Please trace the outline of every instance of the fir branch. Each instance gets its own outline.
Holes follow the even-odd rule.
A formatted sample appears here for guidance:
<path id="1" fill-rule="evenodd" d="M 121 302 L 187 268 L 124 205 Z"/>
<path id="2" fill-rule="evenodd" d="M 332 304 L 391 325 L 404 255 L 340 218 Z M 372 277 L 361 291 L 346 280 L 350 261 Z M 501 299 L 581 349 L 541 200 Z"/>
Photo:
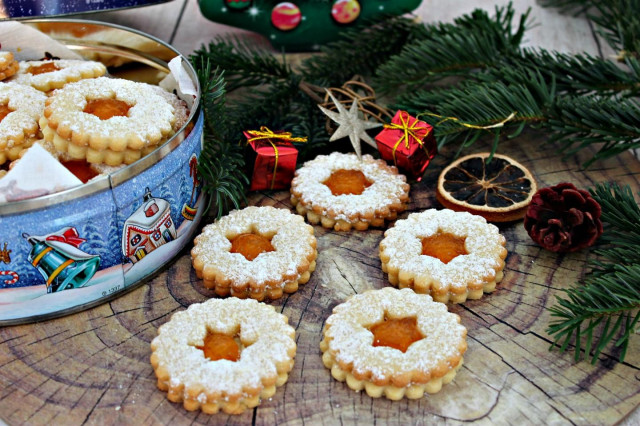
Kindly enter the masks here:
<path id="1" fill-rule="evenodd" d="M 571 155 L 589 146 L 598 145 L 600 150 L 593 157 L 584 163 L 585 168 L 600 159 L 609 158 L 627 150 L 640 147 L 640 104 L 634 99 L 622 99 L 594 95 L 584 96 L 557 96 L 556 73 L 549 73 L 544 75 L 539 69 L 503 68 L 501 82 L 492 77 L 499 71 L 493 71 L 475 81 L 467 81 L 455 88 L 428 91 L 421 90 L 399 97 L 397 108 L 415 112 L 431 112 L 443 117 L 454 117 L 458 119 L 442 121 L 439 117 L 423 117 L 434 126 L 440 145 L 462 140 L 459 151 L 475 142 L 486 130 L 471 127 L 484 127 L 505 121 L 514 111 L 517 115 L 506 123 L 503 128 L 516 128 L 509 138 L 517 136 L 528 125 L 550 131 L 549 142 L 556 142 L 561 152 Z M 499 140 L 500 128 L 490 130 L 495 134 L 494 150 Z"/>
<path id="2" fill-rule="evenodd" d="M 619 52 L 619 58 L 622 59 L 628 56 L 640 57 L 640 19 L 639 15 L 640 7 L 640 0 L 600 0 L 593 1 L 598 13 L 589 14 L 589 18 L 593 20 L 599 27 L 599 33 L 609 44 L 613 48 Z"/>
<path id="3" fill-rule="evenodd" d="M 482 69 L 496 65 L 503 57 L 517 53 L 525 31 L 530 10 L 520 16 L 518 28 L 513 34 L 511 29 L 515 15 L 512 5 L 496 9 L 496 15 L 493 19 L 483 10 L 476 10 L 470 15 L 456 21 L 454 25 L 437 25 L 427 29 L 427 39 L 407 44 L 399 54 L 393 57 L 378 69 L 374 86 L 384 92 L 389 92 L 396 87 L 404 85 L 419 85 L 454 75 L 467 75 L 471 70 Z"/>
<path id="4" fill-rule="evenodd" d="M 200 155 L 199 172 L 204 179 L 203 190 L 211 196 L 209 203 L 217 206 L 216 218 L 219 218 L 231 210 L 240 208 L 242 204 L 246 204 L 245 191 L 249 181 L 244 171 L 245 162 L 242 149 L 237 146 L 222 142 L 210 136 L 205 135 L 204 142 L 204 147 Z"/>
<path id="5" fill-rule="evenodd" d="M 287 123 L 284 117 L 291 112 L 291 103 L 299 93 L 299 77 L 291 76 L 288 80 L 280 81 L 271 85 L 252 90 L 248 93 L 244 93 L 241 100 L 230 105 L 227 110 L 228 132 L 225 138 L 236 143 L 241 140 L 243 130 L 258 128 L 265 125 L 274 130 L 282 130 Z"/>
<path id="6" fill-rule="evenodd" d="M 225 71 L 225 77 L 227 84 L 227 91 L 232 91 L 240 87 L 253 86 L 272 83 L 278 80 L 285 80 L 291 77 L 292 72 L 286 62 L 278 60 L 270 51 L 255 45 L 255 41 L 246 40 L 237 37 L 230 39 L 218 37 L 210 42 L 207 47 L 203 46 L 194 52 L 193 56 L 198 60 L 205 57 Z"/>
<path id="7" fill-rule="evenodd" d="M 549 142 L 558 142 L 561 151 L 568 155 L 572 155 L 582 149 L 595 144 L 600 145 L 598 152 L 583 165 L 587 167 L 597 160 L 612 157 L 628 150 L 640 147 L 640 105 L 637 100 L 627 99 L 605 98 L 597 96 L 585 96 L 581 97 L 563 97 L 556 100 L 550 111 L 547 126 L 552 132 Z"/>
<path id="8" fill-rule="evenodd" d="M 434 125 L 437 139 L 440 146 L 456 141 L 462 140 L 459 151 L 472 144 L 484 133 L 488 131 L 493 132 L 495 136 L 494 151 L 497 146 L 498 139 L 503 128 L 515 128 L 510 137 L 516 137 L 527 124 L 536 125 L 547 121 L 545 110 L 553 101 L 555 94 L 555 87 L 553 82 L 549 85 L 539 73 L 531 71 L 526 84 L 514 84 L 508 85 L 499 81 L 485 83 L 467 82 L 455 88 L 430 91 L 424 90 L 413 95 L 400 98 L 397 108 L 419 113 L 421 118 Z M 517 113 L 501 127 L 483 130 L 471 127 L 487 127 L 505 121 L 513 113 Z M 455 116 L 455 120 L 446 118 Z M 437 115 L 431 117 L 429 113 Z"/>
<path id="9" fill-rule="evenodd" d="M 392 18 L 373 25 L 368 28 L 359 28 L 348 31 L 341 34 L 342 39 L 321 48 L 321 54 L 312 57 L 304 62 L 302 73 L 305 80 L 311 82 L 328 86 L 339 86 L 357 74 L 366 75 L 372 75 L 378 67 L 401 49 L 408 41 L 420 36 L 424 31 L 424 26 L 406 18 Z"/>
<path id="10" fill-rule="evenodd" d="M 554 345 L 559 345 L 563 353 L 573 341 L 576 362 L 581 358 L 581 351 L 590 356 L 594 364 L 604 349 L 611 344 L 620 348 L 619 361 L 623 362 L 628 348 L 630 334 L 634 332 L 640 318 L 640 263 L 637 257 L 637 249 L 640 244 L 640 210 L 628 186 L 622 189 L 616 184 L 599 184 L 590 192 L 603 208 L 602 219 L 607 227 L 603 240 L 611 245 L 597 251 L 604 260 L 590 262 L 593 268 L 579 285 L 564 291 L 565 298 L 557 296 L 557 304 L 549 309 L 554 320 L 550 323 L 547 332 L 554 337 Z M 621 249 L 628 250 L 635 247 L 635 255 L 628 257 L 623 265 L 617 262 Z"/>
<path id="11" fill-rule="evenodd" d="M 604 243 L 614 245 L 621 250 L 636 249 L 634 255 L 626 258 L 628 260 L 634 259 L 639 263 L 637 248 L 640 247 L 640 207 L 635 201 L 630 187 L 626 186 L 621 188 L 616 184 L 610 185 L 598 185 L 591 192 L 602 208 L 602 219 L 605 225 L 605 231 L 601 239 Z M 600 254 L 607 256 L 606 252 Z"/>
<path id="12" fill-rule="evenodd" d="M 301 165 L 307 160 L 311 159 L 326 147 L 329 141 L 329 135 L 326 129 L 326 116 L 322 114 L 317 105 L 312 99 L 300 93 L 296 100 L 293 101 L 291 111 L 285 118 L 286 125 L 281 128 L 291 132 L 295 135 L 305 135 L 308 139 L 308 143 L 295 144 L 299 151 L 298 158 L 298 164 Z"/>
<path id="13" fill-rule="evenodd" d="M 497 67 L 489 69 L 484 73 L 477 76 L 478 81 L 501 81 L 511 83 L 526 83 L 530 70 L 538 70 L 549 83 L 553 77 L 556 82 L 556 88 L 558 93 L 566 92 L 575 95 L 594 93 L 609 96 L 636 96 L 640 90 L 640 63 L 637 59 L 629 57 L 625 61 L 628 69 L 623 69 L 613 62 L 586 54 L 571 55 L 539 49 L 523 49 L 521 56 L 514 56 L 504 60 Z"/>
<path id="14" fill-rule="evenodd" d="M 224 114 L 226 84 L 223 76 L 224 72 L 217 68 L 213 71 L 211 62 L 205 57 L 195 55 L 190 57 L 191 62 L 196 71 L 197 77 L 201 87 L 201 103 L 204 107 L 204 126 L 208 134 L 218 138 L 224 133 L 223 127 L 225 123 L 219 118 Z"/>
<path id="15" fill-rule="evenodd" d="M 196 69 L 202 93 L 201 101 L 205 118 L 204 143 L 198 166 L 198 171 L 204 182 L 203 190 L 210 195 L 207 211 L 212 203 L 217 207 L 216 217 L 220 217 L 232 208 L 239 208 L 242 203 L 246 203 L 245 190 L 248 180 L 244 172 L 245 161 L 241 148 L 228 142 L 222 136 L 225 132 L 224 106 L 225 102 L 225 85 L 222 72 L 217 68 L 212 70 L 211 62 L 208 58 L 196 55 L 190 58 Z"/>

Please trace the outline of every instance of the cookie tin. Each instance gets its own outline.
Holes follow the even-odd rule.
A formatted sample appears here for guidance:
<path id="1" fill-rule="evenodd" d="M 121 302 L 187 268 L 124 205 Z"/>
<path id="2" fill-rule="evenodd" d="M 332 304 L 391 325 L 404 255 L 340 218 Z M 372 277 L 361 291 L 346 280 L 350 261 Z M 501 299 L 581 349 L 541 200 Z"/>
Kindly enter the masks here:
<path id="1" fill-rule="evenodd" d="M 47 17 L 103 11 L 125 9 L 162 3 L 166 2 L 171 0 L 73 0 L 69 1 L 61 0 L 0 0 L 0 19 L 12 19 L 42 17 Z"/>
<path id="2" fill-rule="evenodd" d="M 185 99 L 190 106 L 189 120 L 179 132 L 156 150 L 132 164 L 107 175 L 102 175 L 86 184 L 62 192 L 21 201 L 0 204 L 0 326 L 45 319 L 85 309 L 111 299 L 143 282 L 171 262 L 192 239 L 206 203 L 197 169 L 203 138 L 203 119 L 200 109 L 200 91 L 195 71 L 184 57 L 183 69 L 196 88 L 196 95 Z M 82 56 L 108 62 L 110 74 L 140 81 L 156 82 L 169 73 L 168 61 L 181 54 L 169 45 L 144 33 L 116 25 L 74 20 L 33 21 L 28 24 L 41 28 Z M 91 27 L 86 40 L 81 32 L 73 30 Z M 101 40 L 94 35 L 102 31 L 105 35 Z"/>

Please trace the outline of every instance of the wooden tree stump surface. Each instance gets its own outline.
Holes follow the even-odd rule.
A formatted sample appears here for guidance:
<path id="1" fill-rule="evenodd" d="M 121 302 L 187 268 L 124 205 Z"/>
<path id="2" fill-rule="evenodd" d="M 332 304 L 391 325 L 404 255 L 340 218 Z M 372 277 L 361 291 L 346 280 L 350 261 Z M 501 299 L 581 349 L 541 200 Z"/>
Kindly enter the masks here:
<path id="1" fill-rule="evenodd" d="M 572 354 L 549 350 L 550 338 L 545 331 L 551 317 L 545 308 L 552 305 L 559 290 L 569 287 L 584 273 L 587 250 L 561 256 L 544 250 L 531 241 L 520 222 L 499 227 L 506 238 L 509 252 L 504 279 L 494 293 L 461 305 L 450 306 L 468 329 L 468 347 L 464 365 L 453 382 L 437 393 L 418 400 L 393 402 L 357 393 L 333 379 L 322 363 L 319 345 L 323 323 L 334 307 L 352 294 L 389 285 L 378 258 L 378 245 L 383 236 L 383 230 L 339 233 L 316 227 L 319 255 L 312 279 L 297 292 L 270 303 L 289 317 L 290 324 L 295 327 L 298 347 L 295 365 L 285 386 L 255 409 L 238 416 L 185 411 L 181 404 L 171 403 L 158 388 L 149 360 L 149 345 L 160 325 L 192 303 L 205 301 L 212 295 L 194 275 L 188 250 L 155 279 L 110 302 L 80 313 L 34 324 L 0 328 L 0 418 L 9 424 L 189 424 L 291 424 L 382 423 L 396 424 L 445 422 L 455 424 L 472 421 L 484 424 L 614 424 L 634 412 L 640 401 L 640 338 L 633 334 L 625 363 L 614 363 L 617 353 L 608 350 L 595 365 L 585 361 L 574 363 Z M 521 148 L 538 146 L 545 140 L 541 135 L 528 135 L 500 147 L 502 153 L 513 156 L 532 170 L 541 187 L 569 180 L 584 189 L 599 181 L 612 180 L 631 185 L 635 194 L 640 188 L 640 163 L 629 153 L 593 165 L 588 171 L 580 171 L 580 164 L 593 154 L 586 152 L 563 161 L 553 149 Z M 423 181 L 412 185 L 410 213 L 438 206 L 434 196 L 434 185 L 440 171 L 452 158 L 451 150 L 444 151 L 429 168 Z M 291 209 L 287 192 L 252 194 L 249 203 Z"/>

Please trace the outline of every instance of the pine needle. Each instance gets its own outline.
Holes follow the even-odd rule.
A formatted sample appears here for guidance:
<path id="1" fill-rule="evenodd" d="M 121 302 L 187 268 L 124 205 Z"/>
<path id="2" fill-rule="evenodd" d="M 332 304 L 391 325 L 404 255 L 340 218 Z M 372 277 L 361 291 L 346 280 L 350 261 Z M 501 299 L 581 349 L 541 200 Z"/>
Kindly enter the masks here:
<path id="1" fill-rule="evenodd" d="M 602 219 L 606 226 L 605 234 L 602 240 L 607 245 L 597 251 L 601 260 L 589 262 L 592 269 L 578 285 L 564 291 L 564 297 L 556 296 L 557 304 L 549 309 L 553 318 L 546 332 L 554 337 L 556 346 L 562 341 L 560 350 L 565 352 L 573 341 L 576 361 L 582 357 L 581 351 L 584 346 L 584 353 L 594 364 L 607 346 L 620 347 L 619 361 L 624 361 L 629 340 L 640 318 L 640 259 L 637 254 L 637 250 L 640 245 L 640 209 L 633 196 L 629 187 L 621 188 L 616 184 L 599 184 L 591 191 L 592 195 L 601 205 L 603 209 Z M 624 262 L 620 262 L 620 249 L 627 250 L 635 249 L 635 255 L 625 258 Z M 599 328 L 603 320 L 604 326 Z"/>
<path id="2" fill-rule="evenodd" d="M 474 70 L 487 68 L 495 65 L 504 57 L 517 53 L 528 23 L 529 10 L 520 17 L 516 31 L 512 34 L 512 29 L 515 12 L 510 2 L 506 7 L 496 8 L 495 17 L 491 18 L 485 11 L 479 9 L 457 20 L 452 24 L 438 24 L 427 26 L 422 40 L 407 43 L 401 52 L 379 67 L 376 73 L 375 88 L 387 93 L 402 85 L 420 85 L 447 77 L 465 75 Z"/>
<path id="3" fill-rule="evenodd" d="M 244 172 L 245 162 L 241 147 L 230 143 L 220 136 L 225 133 L 224 129 L 226 124 L 224 111 L 225 99 L 225 85 L 222 71 L 217 68 L 213 70 L 209 59 L 201 56 L 191 57 L 197 72 L 202 92 L 201 100 L 205 117 L 204 136 L 204 143 L 199 161 L 198 170 L 204 181 L 203 190 L 210 196 L 207 211 L 212 203 L 217 207 L 216 217 L 220 217 L 231 209 L 240 207 L 242 203 L 246 203 L 245 190 L 248 180 Z"/>

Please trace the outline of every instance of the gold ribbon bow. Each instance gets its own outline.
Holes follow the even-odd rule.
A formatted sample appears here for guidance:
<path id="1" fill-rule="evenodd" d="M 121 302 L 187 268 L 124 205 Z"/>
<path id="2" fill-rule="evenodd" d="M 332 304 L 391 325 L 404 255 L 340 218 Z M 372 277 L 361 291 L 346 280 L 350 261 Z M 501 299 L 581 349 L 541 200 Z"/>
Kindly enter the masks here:
<path id="1" fill-rule="evenodd" d="M 281 142 L 307 142 L 307 137 L 293 137 L 291 132 L 281 132 L 275 133 L 265 126 L 261 126 L 259 130 L 250 130 L 246 132 L 252 136 L 246 141 L 249 143 L 261 140 L 267 140 L 272 146 L 274 150 L 275 161 L 270 189 L 274 189 L 276 178 L 276 174 L 279 158 L 279 152 L 276 143 L 271 139 L 276 139 Z"/>
<path id="2" fill-rule="evenodd" d="M 392 152 L 394 163 L 397 167 L 396 156 L 396 150 L 404 140 L 405 149 L 410 149 L 410 137 L 417 141 L 418 144 L 424 149 L 423 139 L 429 134 L 430 130 L 423 126 L 417 126 L 420 122 L 417 118 L 410 127 L 409 124 L 409 114 L 401 110 L 400 117 L 401 124 L 396 123 L 384 124 L 384 129 L 400 130 L 404 133 L 394 146 Z M 424 136 L 420 137 L 415 131 L 420 130 L 425 130 L 426 129 L 427 131 Z"/>

